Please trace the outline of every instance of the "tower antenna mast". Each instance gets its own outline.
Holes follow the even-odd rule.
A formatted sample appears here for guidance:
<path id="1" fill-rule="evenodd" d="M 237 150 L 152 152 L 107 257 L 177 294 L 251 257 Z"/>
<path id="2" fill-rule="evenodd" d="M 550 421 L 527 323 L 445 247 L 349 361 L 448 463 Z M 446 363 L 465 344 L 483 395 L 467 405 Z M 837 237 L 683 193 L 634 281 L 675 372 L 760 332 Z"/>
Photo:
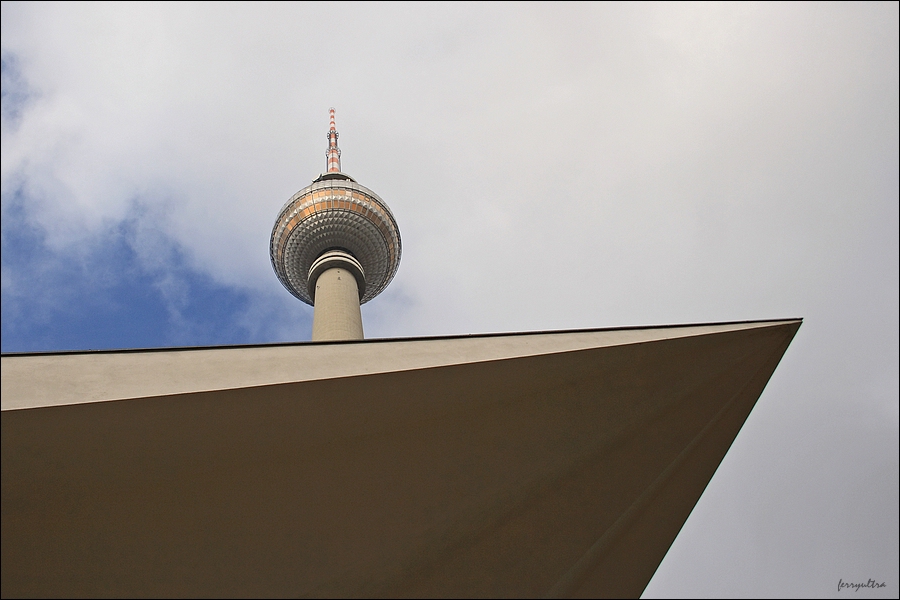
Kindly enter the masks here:
<path id="1" fill-rule="evenodd" d="M 338 146 L 338 139 L 339 135 L 336 130 L 335 121 L 335 110 L 332 106 L 330 109 L 330 129 L 327 135 L 329 142 L 329 146 L 326 152 L 327 162 L 327 172 L 341 172 L 341 167 L 340 160 L 341 152 Z"/>

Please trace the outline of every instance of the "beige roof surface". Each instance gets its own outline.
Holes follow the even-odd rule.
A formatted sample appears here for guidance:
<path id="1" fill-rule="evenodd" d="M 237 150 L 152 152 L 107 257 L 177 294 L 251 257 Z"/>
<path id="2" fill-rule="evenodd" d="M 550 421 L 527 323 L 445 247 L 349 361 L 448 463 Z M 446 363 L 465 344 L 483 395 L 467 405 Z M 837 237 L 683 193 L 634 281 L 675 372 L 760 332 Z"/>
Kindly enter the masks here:
<path id="1" fill-rule="evenodd" d="M 722 325 L 213 349 L 4 356 L 2 432 L 2 596 L 179 597 L 337 597 L 635 597 L 641 594 L 733 441 L 799 327 L 799 320 Z"/>
<path id="2" fill-rule="evenodd" d="M 760 321 L 754 322 L 620 329 L 612 329 L 377 340 L 365 340 L 349 343 L 306 343 L 247 346 L 49 353 L 9 354 L 0 357 L 2 377 L 2 410 L 71 404 L 325 379 L 495 360 L 626 344 L 779 325 L 788 321 Z"/>

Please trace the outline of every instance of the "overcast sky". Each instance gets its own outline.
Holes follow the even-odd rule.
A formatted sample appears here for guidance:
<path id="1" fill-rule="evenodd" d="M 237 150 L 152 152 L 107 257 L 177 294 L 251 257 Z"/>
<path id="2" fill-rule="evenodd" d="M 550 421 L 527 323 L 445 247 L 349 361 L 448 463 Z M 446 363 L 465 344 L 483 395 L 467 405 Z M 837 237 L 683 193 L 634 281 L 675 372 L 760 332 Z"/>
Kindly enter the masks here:
<path id="1" fill-rule="evenodd" d="M 568 4 L 138 3 L 58 4 L 2 3 L 2 352 L 279 342 L 310 339 L 312 311 L 280 286 L 269 261 L 267 244 L 278 209 L 324 169 L 329 107 L 335 107 L 344 170 L 388 202 L 402 231 L 403 253 L 398 275 L 382 295 L 362 307 L 367 338 L 650 325 L 802 317 L 805 321 L 736 441 L 647 589 L 644 596 L 898 597 L 898 586 L 898 103 L 898 4 Z M 838 591 L 838 580 L 886 583 L 883 590 Z"/>

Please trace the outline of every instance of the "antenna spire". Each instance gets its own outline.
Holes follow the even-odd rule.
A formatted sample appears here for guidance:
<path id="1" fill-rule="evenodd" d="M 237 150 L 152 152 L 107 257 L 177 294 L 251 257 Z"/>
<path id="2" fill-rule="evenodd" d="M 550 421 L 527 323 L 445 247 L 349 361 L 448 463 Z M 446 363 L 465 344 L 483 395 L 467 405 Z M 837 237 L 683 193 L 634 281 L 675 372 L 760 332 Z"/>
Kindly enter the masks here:
<path id="1" fill-rule="evenodd" d="M 326 152 L 327 162 L 327 172 L 341 172 L 340 158 L 341 152 L 338 146 L 338 139 L 339 135 L 335 127 L 335 110 L 332 106 L 330 110 L 330 129 L 327 135 L 329 142 L 329 146 Z"/>

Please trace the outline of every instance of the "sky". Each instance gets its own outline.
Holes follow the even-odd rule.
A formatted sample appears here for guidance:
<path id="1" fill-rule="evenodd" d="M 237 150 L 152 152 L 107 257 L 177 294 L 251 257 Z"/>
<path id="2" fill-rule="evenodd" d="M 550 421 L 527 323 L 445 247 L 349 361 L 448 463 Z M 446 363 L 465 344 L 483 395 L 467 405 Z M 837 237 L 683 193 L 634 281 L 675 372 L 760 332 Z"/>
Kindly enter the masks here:
<path id="1" fill-rule="evenodd" d="M 313 311 L 280 286 L 268 258 L 269 235 L 281 205 L 326 169 L 328 109 L 335 107 L 344 171 L 387 201 L 400 227 L 403 249 L 400 268 L 389 288 L 362 308 L 367 338 L 720 322 L 802 317 L 804 322 L 734 444 L 644 593 L 644 597 L 899 597 L 900 466 L 898 135 L 898 3 L 138 3 L 2 3 L 2 352 L 17 352 L 309 341 Z M 866 583 L 870 578 L 885 588 L 838 591 L 838 581 Z"/>

